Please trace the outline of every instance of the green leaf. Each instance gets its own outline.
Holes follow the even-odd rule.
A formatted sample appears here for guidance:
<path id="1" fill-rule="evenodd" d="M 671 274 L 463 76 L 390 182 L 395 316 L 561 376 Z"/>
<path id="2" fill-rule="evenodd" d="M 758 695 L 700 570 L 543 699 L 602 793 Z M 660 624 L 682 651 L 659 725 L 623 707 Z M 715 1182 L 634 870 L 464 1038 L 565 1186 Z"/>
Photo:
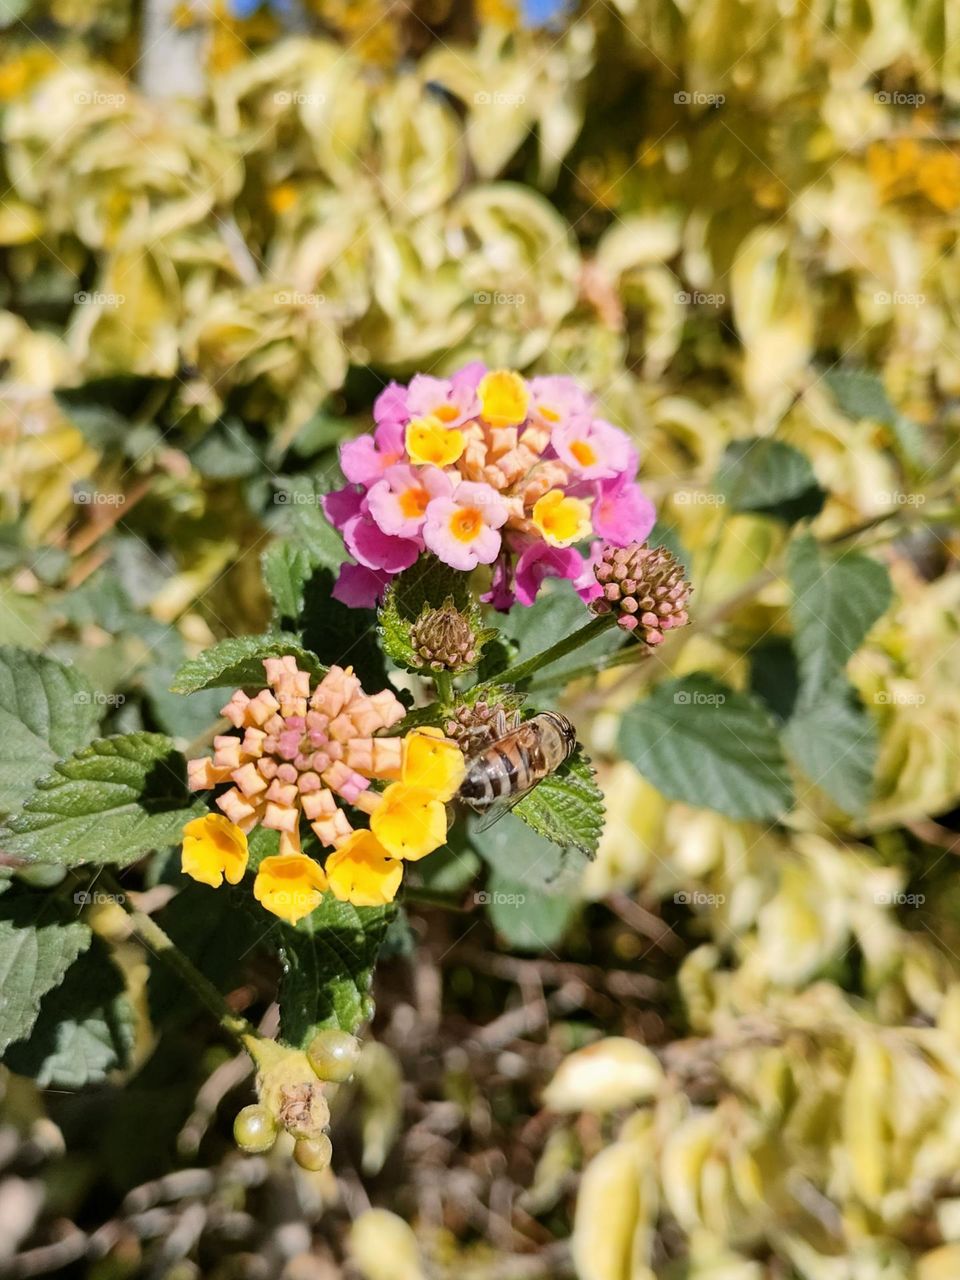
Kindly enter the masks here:
<path id="1" fill-rule="evenodd" d="M 40 654 L 3 646 L 0 650 L 0 812 L 14 811 L 31 792 L 35 779 L 49 771 L 57 760 L 88 742 L 95 732 L 104 709 L 88 681 L 76 671 Z"/>
<path id="2" fill-rule="evenodd" d="M 191 463 L 202 476 L 218 479 L 234 479 L 258 474 L 263 464 L 263 450 L 241 421 L 234 418 L 215 423 L 189 453 Z"/>
<path id="3" fill-rule="evenodd" d="M 505 814 L 487 829 L 481 832 L 476 830 L 479 820 L 472 815 L 466 820 L 470 844 L 495 872 L 505 878 L 532 887 L 541 892 L 562 892 L 577 883 L 587 862 L 585 854 L 574 846 L 561 847 L 539 834 L 517 817 L 516 810 Z"/>
<path id="4" fill-rule="evenodd" d="M 859 647 L 870 629 L 888 608 L 892 599 L 892 588 L 886 567 L 860 552 L 850 550 L 837 554 L 819 546 L 812 536 L 806 535 L 793 542 L 788 552 L 788 570 L 793 593 L 791 612 L 795 634 L 795 645 L 806 697 L 829 684 Z"/>
<path id="5" fill-rule="evenodd" d="M 374 617 L 369 610 L 349 607 L 332 598 L 336 577 L 335 570 L 322 565 L 314 569 L 304 585 L 304 603 L 300 633 L 304 646 L 330 664 L 352 667 L 368 693 L 375 693 L 387 684 L 386 665 L 378 642 Z"/>
<path id="6" fill-rule="evenodd" d="M 28 1040 L 13 1046 L 7 1056 L 7 1063 L 14 1072 L 31 1077 L 42 1087 L 77 1089 L 103 1081 L 111 1071 L 127 1065 L 135 1037 L 136 1014 L 125 990 L 122 976 L 99 939 L 94 939 L 93 945 L 71 968 L 62 984 L 44 998 L 36 1024 Z"/>
<path id="7" fill-rule="evenodd" d="M 35 1023 L 43 996 L 62 981 L 70 966 L 90 944 L 92 936 L 90 929 L 78 920 L 61 919 L 45 895 L 12 893 L 0 896 L 0 988 L 4 993 L 0 1005 L 0 1054 L 4 1053 L 10 1044 L 27 1036 Z"/>
<path id="8" fill-rule="evenodd" d="M 562 940 L 576 912 L 577 900 L 573 895 L 544 893 L 531 890 L 530 886 L 495 873 L 489 878 L 486 890 L 477 895 L 486 905 L 488 914 L 496 931 L 510 947 L 516 950 L 541 953 L 554 947 Z"/>
<path id="9" fill-rule="evenodd" d="M 158 922 L 174 943 L 218 990 L 227 993 L 247 982 L 250 963 L 261 957 L 275 919 L 252 902 L 250 880 L 235 887 L 224 884 L 217 890 L 178 874 L 179 890 L 157 915 Z M 151 1019 L 166 1024 L 195 1016 L 200 1004 L 184 987 L 182 982 L 162 957 L 149 957 L 151 968 L 148 989 Z M 250 844 L 261 849 L 270 842 L 258 839 L 264 828 L 258 827 L 251 833 Z M 276 837 L 276 833 L 266 832 L 267 837 Z"/>
<path id="10" fill-rule="evenodd" d="M 274 623 L 285 629 L 295 629 L 303 610 L 305 585 L 313 567 L 310 555 L 305 548 L 285 539 L 276 541 L 263 555 L 261 561 L 264 581 L 274 603 Z"/>
<path id="11" fill-rule="evenodd" d="M 764 437 L 754 437 L 730 442 L 725 450 L 715 481 L 715 486 L 724 497 L 733 512 L 766 515 L 792 523 L 802 518 L 815 516 L 822 508 L 825 497 L 809 461 L 799 450 L 783 442 Z"/>
<path id="12" fill-rule="evenodd" d="M 378 614 L 378 626 L 384 652 L 394 662 L 415 671 L 425 670 L 424 663 L 411 644 L 411 628 L 425 612 L 448 604 L 466 615 L 476 638 L 478 652 L 497 632 L 483 630 L 480 610 L 471 600 L 468 587 L 468 575 L 450 568 L 433 555 L 425 555 L 390 583 Z"/>
<path id="13" fill-rule="evenodd" d="M 591 858 L 595 857 L 604 825 L 605 811 L 603 795 L 596 783 L 593 769 L 588 757 L 579 748 L 563 766 L 540 783 L 514 807 L 513 812 L 540 835 L 563 847 L 572 846 Z"/>
<path id="14" fill-rule="evenodd" d="M 353 1033 L 373 1013 L 369 992 L 375 960 L 395 908 L 362 908 L 338 901 L 332 894 L 325 894 L 321 905 L 295 927 L 279 924 L 276 937 L 283 970 L 279 994 L 282 1040 L 291 1045 L 304 1048 L 318 1030 L 334 1027 Z"/>
<path id="15" fill-rule="evenodd" d="M 325 566 L 335 570 L 348 556 L 341 537 L 326 518 L 322 504 L 323 493 L 317 489 L 314 481 L 307 476 L 286 479 L 273 497 L 282 517 L 283 531 L 292 535 L 293 540 L 307 551 L 314 566 Z"/>
<path id="16" fill-rule="evenodd" d="M 888 427 L 903 457 L 913 466 L 922 467 L 929 463 L 929 444 L 920 426 L 897 410 L 888 397 L 883 381 L 878 374 L 864 369 L 833 367 L 821 374 L 824 382 L 833 395 L 841 412 L 852 419 L 870 419 Z"/>
<path id="17" fill-rule="evenodd" d="M 186 788 L 186 761 L 167 736 L 146 732 L 98 739 L 55 767 L 54 773 L 37 781 L 33 795 L 0 833 L 0 845 L 8 855 L 31 862 L 54 862 L 68 866 L 91 862 L 127 865 L 153 849 L 179 841 L 183 825 L 206 809 L 201 800 L 194 800 Z"/>
<path id="18" fill-rule="evenodd" d="M 660 684 L 647 699 L 624 713 L 619 740 L 624 756 L 669 799 L 712 809 L 738 819 L 770 820 L 782 816 L 792 803 L 791 787 L 775 724 L 767 709 L 753 696 L 732 690 L 706 674 L 696 674 Z"/>
<path id="19" fill-rule="evenodd" d="M 784 742 L 788 751 L 809 779 L 822 790 L 846 813 L 857 816 L 869 803 L 873 787 L 873 774 L 877 753 L 877 728 L 874 720 L 859 701 L 855 691 L 841 675 L 827 687 L 819 690 L 816 698 L 810 701 L 803 700 L 785 727 Z"/>
<path id="20" fill-rule="evenodd" d="M 172 692 L 186 694 L 213 687 L 225 687 L 258 690 L 265 686 L 263 658 L 289 655 L 295 657 L 299 666 L 319 680 L 327 671 L 313 652 L 303 647 L 296 636 L 280 633 L 267 635 L 232 637 L 222 640 L 196 658 L 188 660 L 176 672 L 171 688 Z"/>

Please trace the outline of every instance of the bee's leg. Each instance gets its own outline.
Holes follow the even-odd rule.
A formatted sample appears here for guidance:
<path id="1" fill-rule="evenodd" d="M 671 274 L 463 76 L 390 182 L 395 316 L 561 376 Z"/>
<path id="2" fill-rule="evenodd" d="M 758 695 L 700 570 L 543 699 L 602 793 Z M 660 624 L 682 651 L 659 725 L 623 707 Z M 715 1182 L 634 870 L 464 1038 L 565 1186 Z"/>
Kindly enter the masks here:
<path id="1" fill-rule="evenodd" d="M 513 731 L 519 727 L 521 722 L 521 713 L 519 708 L 516 708 L 511 714 L 508 727 L 509 731 Z"/>
<path id="2" fill-rule="evenodd" d="M 493 723 L 494 738 L 497 739 L 504 737 L 508 731 L 506 716 L 502 706 L 496 713 Z"/>

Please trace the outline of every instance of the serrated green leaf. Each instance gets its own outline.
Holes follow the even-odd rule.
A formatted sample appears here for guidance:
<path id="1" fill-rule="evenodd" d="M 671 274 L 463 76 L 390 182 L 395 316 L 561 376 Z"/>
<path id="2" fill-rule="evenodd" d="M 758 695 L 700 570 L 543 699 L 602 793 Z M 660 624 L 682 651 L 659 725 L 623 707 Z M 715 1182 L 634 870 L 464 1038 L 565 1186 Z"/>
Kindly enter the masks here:
<path id="1" fill-rule="evenodd" d="M 762 704 L 749 694 L 734 691 L 708 675 L 696 674 L 660 684 L 646 700 L 627 711 L 622 719 L 619 742 L 625 757 L 668 798 L 712 809 L 738 819 L 770 820 L 782 816 L 792 803 L 791 786 L 773 718 Z"/>
<path id="2" fill-rule="evenodd" d="M 304 588 L 313 567 L 311 558 L 306 548 L 284 539 L 276 542 L 262 555 L 261 562 L 264 581 L 274 603 L 274 621 L 276 625 L 285 629 L 295 629 L 304 607 Z"/>
<path id="3" fill-rule="evenodd" d="M 724 496 L 732 512 L 766 515 L 792 523 L 802 518 L 816 515 L 822 507 L 825 497 L 809 461 L 799 450 L 784 442 L 763 437 L 734 440 L 726 447 L 715 481 L 715 487 Z"/>
<path id="4" fill-rule="evenodd" d="M 31 1077 L 42 1087 L 77 1089 L 103 1081 L 110 1072 L 126 1065 L 135 1039 L 136 1014 L 126 993 L 122 977 L 102 943 L 95 938 L 92 947 L 71 967 L 62 984 L 44 997 L 38 1019 L 28 1039 L 13 1046 L 7 1056 L 7 1063 L 14 1072 Z"/>
<path id="5" fill-rule="evenodd" d="M 0 651 L 0 813 L 14 811 L 31 792 L 35 779 L 49 771 L 57 760 L 88 742 L 95 732 L 104 709 L 91 685 L 79 672 L 43 655 L 4 646 Z"/>
<path id="6" fill-rule="evenodd" d="M 783 744 L 809 779 L 822 790 L 846 813 L 857 815 L 865 809 L 871 798 L 878 737 L 876 723 L 859 701 L 856 693 L 845 677 L 840 676 L 809 701 L 803 699 L 785 726 Z"/>
<path id="7" fill-rule="evenodd" d="M 604 825 L 605 811 L 603 795 L 596 783 L 592 764 L 579 748 L 563 766 L 540 783 L 514 807 L 513 812 L 540 835 L 563 847 L 573 846 L 591 859 L 595 857 Z"/>
<path id="8" fill-rule="evenodd" d="M 892 588 L 886 567 L 860 552 L 850 550 L 837 554 L 821 547 L 812 536 L 806 535 L 792 542 L 788 555 L 788 569 L 793 595 L 791 613 L 795 634 L 795 645 L 806 697 L 827 686 L 844 667 L 874 624 L 888 608 L 892 599 Z"/>
<path id="9" fill-rule="evenodd" d="M 54 773 L 37 781 L 32 797 L 0 832 L 0 846 L 7 854 L 31 862 L 47 862 L 70 866 L 92 862 L 126 865 L 152 850 L 179 841 L 183 825 L 206 809 L 202 802 L 192 798 L 186 787 L 186 760 L 165 734 L 137 733 L 98 739 L 56 766 Z"/>
<path id="10" fill-rule="evenodd" d="M 391 907 L 362 908 L 338 901 L 332 894 L 325 894 L 321 905 L 295 927 L 279 923 L 275 937 L 283 969 L 279 995 L 282 1039 L 289 1044 L 305 1048 L 317 1030 L 336 1027 L 353 1033 L 372 1011 L 369 993 L 375 960 L 395 908 Z"/>
<path id="11" fill-rule="evenodd" d="M 309 476 L 287 478 L 274 497 L 282 518 L 283 530 L 291 534 L 295 542 L 306 550 L 314 566 L 325 566 L 335 570 L 348 557 L 340 535 L 327 520 L 322 507 L 323 493 Z"/>
<path id="12" fill-rule="evenodd" d="M 0 897 L 0 988 L 4 992 L 0 1004 L 0 1054 L 4 1053 L 10 1044 L 27 1036 L 35 1023 L 43 996 L 62 981 L 70 966 L 91 943 L 91 930 L 79 920 L 63 920 L 45 895 L 9 892 Z"/>
<path id="13" fill-rule="evenodd" d="M 577 901 L 574 895 L 544 893 L 495 872 L 489 878 L 486 889 L 479 895 L 485 903 L 488 915 L 496 931 L 510 947 L 516 950 L 538 953 L 551 949 L 561 941 L 577 910 Z"/>
<path id="14" fill-rule="evenodd" d="M 222 640 L 199 656 L 184 663 L 175 674 L 171 688 L 172 692 L 186 694 L 213 687 L 228 687 L 234 689 L 260 690 L 265 686 L 263 658 L 289 655 L 295 657 L 299 666 L 319 680 L 328 670 L 309 649 L 304 648 L 295 636 L 282 633 L 268 635 L 232 637 Z"/>

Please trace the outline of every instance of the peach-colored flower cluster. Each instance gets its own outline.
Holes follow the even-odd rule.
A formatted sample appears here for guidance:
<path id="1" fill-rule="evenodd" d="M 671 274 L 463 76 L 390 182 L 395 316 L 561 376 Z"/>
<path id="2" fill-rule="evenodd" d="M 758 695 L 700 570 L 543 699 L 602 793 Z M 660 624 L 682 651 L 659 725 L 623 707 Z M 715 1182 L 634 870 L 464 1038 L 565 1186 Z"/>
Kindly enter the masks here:
<path id="1" fill-rule="evenodd" d="M 264 660 L 268 687 L 251 697 L 238 690 L 222 711 L 238 732 L 216 737 L 214 756 L 188 762 L 190 789 L 202 790 L 233 783 L 215 802 L 222 812 L 193 819 L 184 829 L 181 866 L 184 873 L 216 889 L 225 881 L 238 885 L 250 860 L 246 834 L 258 824 L 280 833 L 279 852 L 261 859 L 252 892 L 265 909 L 294 925 L 318 907 L 326 891 L 357 906 L 379 906 L 393 901 L 402 880 L 405 862 L 419 860 L 445 843 L 447 829 L 446 803 L 454 797 L 466 770 L 462 753 L 438 728 L 416 728 L 402 738 L 373 736 L 397 723 L 405 712 L 390 690 L 368 696 L 351 670 L 332 667 L 311 693 L 309 674 L 299 670 L 292 655 Z M 323 866 L 301 850 L 301 819 L 306 820 L 322 845 L 334 848 Z M 337 799 L 369 815 L 370 826 L 354 829 Z M 390 783 L 382 792 L 371 787 L 371 779 Z"/>
<path id="2" fill-rule="evenodd" d="M 299 853 L 301 812 L 322 844 L 335 847 L 354 830 L 335 797 L 368 813 L 379 803 L 379 795 L 369 792 L 370 779 L 397 779 L 402 761 L 402 739 L 372 735 L 395 724 L 405 715 L 403 706 L 389 689 L 369 697 L 352 671 L 333 666 L 311 693 L 309 673 L 299 670 L 292 656 L 264 659 L 268 687 L 251 697 L 238 690 L 221 712 L 243 736 L 223 735 L 214 739 L 214 757 L 190 760 L 187 779 L 192 790 L 206 790 L 231 780 L 234 785 L 215 801 L 231 823 L 247 833 L 258 824 L 280 832 L 280 854 Z"/>

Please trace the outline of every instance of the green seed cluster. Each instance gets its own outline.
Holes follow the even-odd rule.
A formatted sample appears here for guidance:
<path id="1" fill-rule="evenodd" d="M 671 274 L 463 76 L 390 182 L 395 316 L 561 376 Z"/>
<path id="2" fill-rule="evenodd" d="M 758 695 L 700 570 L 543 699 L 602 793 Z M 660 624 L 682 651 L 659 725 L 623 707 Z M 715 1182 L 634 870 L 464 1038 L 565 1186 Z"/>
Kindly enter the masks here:
<path id="1" fill-rule="evenodd" d="M 234 1139 L 241 1150 L 250 1154 L 264 1153 L 273 1146 L 281 1130 L 289 1132 L 296 1140 L 293 1153 L 295 1161 L 306 1170 L 317 1172 L 329 1166 L 332 1156 L 332 1145 L 324 1129 L 329 1120 L 329 1110 L 322 1092 L 309 1078 L 328 1084 L 338 1085 L 348 1080 L 355 1070 L 360 1054 L 360 1045 L 356 1037 L 336 1028 L 318 1032 L 302 1056 L 293 1051 L 258 1079 L 260 1102 L 243 1107 L 234 1120 Z M 298 1078 L 293 1059 L 305 1057 L 309 1069 L 302 1074 L 307 1078 Z"/>

